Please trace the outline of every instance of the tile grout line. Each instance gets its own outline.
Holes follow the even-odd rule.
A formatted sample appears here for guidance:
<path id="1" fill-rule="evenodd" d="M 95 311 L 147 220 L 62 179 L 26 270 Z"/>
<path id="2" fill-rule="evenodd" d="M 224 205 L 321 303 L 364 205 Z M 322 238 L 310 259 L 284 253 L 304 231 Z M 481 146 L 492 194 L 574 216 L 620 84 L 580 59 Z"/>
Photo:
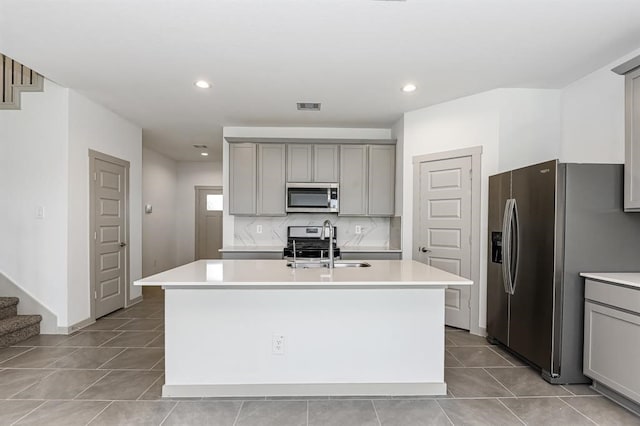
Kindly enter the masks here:
<path id="1" fill-rule="evenodd" d="M 86 423 L 86 426 L 88 425 L 101 415 L 104 412 L 112 405 L 114 401 L 111 401 L 101 410 L 92 418 Z"/>
<path id="2" fill-rule="evenodd" d="M 83 393 L 102 379 L 108 375 L 111 372 L 107 370 L 89 370 L 92 371 L 101 371 L 105 373 L 89 385 L 76 394 L 71 400 L 73 400 Z"/>
<path id="3" fill-rule="evenodd" d="M 517 367 L 517 365 L 516 365 L 509 360 L 505 357 L 501 355 L 498 351 L 494 350 L 490 345 L 489 348 L 493 353 L 494 353 L 504 360 L 509 363 L 509 365 L 513 367 Z"/>
<path id="4" fill-rule="evenodd" d="M 98 347 L 106 347 L 108 346 L 103 346 L 107 343 L 120 336 L 124 333 L 124 331 L 120 331 L 117 335 L 109 339 L 102 343 L 103 344 L 98 345 Z M 111 331 L 117 331 L 115 330 L 108 330 Z"/>
<path id="5" fill-rule="evenodd" d="M 306 425 L 309 426 L 309 400 L 307 400 L 306 403 Z"/>
<path id="6" fill-rule="evenodd" d="M 518 396 L 504 385 L 504 384 L 488 371 L 487 368 L 483 368 L 484 371 L 488 374 L 508 392 L 515 398 L 518 398 Z"/>
<path id="7" fill-rule="evenodd" d="M 235 418 L 232 426 L 236 426 L 238 420 L 242 409 L 245 401 L 241 401 L 241 403 L 238 409 L 238 411 Z"/>
<path id="8" fill-rule="evenodd" d="M 560 397 L 557 397 L 560 401 L 585 418 L 592 423 L 597 425 L 598 423 L 596 422 L 585 414 L 571 405 L 565 401 Z"/>
<path id="9" fill-rule="evenodd" d="M 462 367 L 466 367 L 464 363 L 459 359 L 451 352 L 449 351 L 445 348 L 445 352 L 447 353 L 451 356 L 457 361 L 459 362 Z M 446 353 L 445 356 L 446 358 Z M 452 367 L 447 367 L 450 368 Z"/>
<path id="10" fill-rule="evenodd" d="M 379 415 L 376 408 L 374 400 L 370 400 L 370 401 L 372 404 L 373 409 L 376 416 L 377 421 L 379 426 L 382 426 L 382 424 L 380 420 Z"/>
<path id="11" fill-rule="evenodd" d="M 163 377 L 164 373 L 163 373 L 155 380 L 140 394 L 138 398 L 136 398 L 136 401 L 139 401 L 140 399 L 141 398 Z M 162 399 L 162 394 L 161 397 Z"/>
<path id="12" fill-rule="evenodd" d="M 179 401 L 176 401 L 173 406 L 169 411 L 167 414 L 160 423 L 159 426 L 162 426 L 164 423 L 169 417 L 173 412 L 175 410 L 179 403 Z"/>
<path id="13" fill-rule="evenodd" d="M 36 379 L 36 381 L 27 385 L 19 390 L 19 391 L 14 393 L 9 396 L 6 400 L 9 400 L 20 393 L 38 384 L 43 380 L 49 377 L 54 374 L 57 370 L 53 370 L 48 374 L 42 377 L 43 378 Z M 39 370 L 43 370 L 41 367 Z"/>
<path id="14" fill-rule="evenodd" d="M 495 399 L 510 412 L 524 425 L 528 424 L 522 419 L 511 409 L 500 399 L 502 398 L 497 398 Z M 517 399 L 519 398 L 514 398 Z"/>
<path id="15" fill-rule="evenodd" d="M 2 369 L 7 368 L 1 365 L 17 357 L 27 353 L 35 349 L 35 347 L 31 347 L 26 350 L 22 352 L 4 360 L 1 362 L 0 363 L 0 369 Z M 12 345 L 11 347 L 13 347 Z"/>
<path id="16" fill-rule="evenodd" d="M 41 407 L 49 401 L 47 400 L 43 400 L 41 404 L 38 405 L 24 415 L 13 422 L 9 425 L 14 425 L 21 421 Z"/>
<path id="17" fill-rule="evenodd" d="M 111 361 L 118 356 L 125 352 L 128 348 L 125 347 L 119 352 L 111 358 L 106 361 L 98 366 L 99 367 L 96 367 L 97 370 L 102 368 L 103 366 Z"/>
<path id="18" fill-rule="evenodd" d="M 439 400 L 437 399 L 434 400 L 440 409 L 444 414 L 447 419 L 450 423 L 452 425 L 454 425 L 454 423 L 447 413 L 441 405 Z"/>

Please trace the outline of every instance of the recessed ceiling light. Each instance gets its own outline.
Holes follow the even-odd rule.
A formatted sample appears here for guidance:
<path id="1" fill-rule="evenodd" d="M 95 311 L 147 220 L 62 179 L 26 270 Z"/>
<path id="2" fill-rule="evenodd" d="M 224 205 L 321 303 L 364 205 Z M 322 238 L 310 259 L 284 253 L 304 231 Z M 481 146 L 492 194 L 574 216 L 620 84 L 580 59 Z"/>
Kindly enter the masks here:
<path id="1" fill-rule="evenodd" d="M 209 155 L 207 152 L 201 152 L 200 154 L 201 156 L 205 156 L 205 157 Z"/>
<path id="2" fill-rule="evenodd" d="M 417 88 L 414 84 L 409 83 L 402 87 L 402 91 L 406 93 L 414 92 Z"/>
<path id="3" fill-rule="evenodd" d="M 211 87 L 211 84 L 208 82 L 204 80 L 199 80 L 194 83 L 196 87 L 204 89 L 207 89 Z"/>

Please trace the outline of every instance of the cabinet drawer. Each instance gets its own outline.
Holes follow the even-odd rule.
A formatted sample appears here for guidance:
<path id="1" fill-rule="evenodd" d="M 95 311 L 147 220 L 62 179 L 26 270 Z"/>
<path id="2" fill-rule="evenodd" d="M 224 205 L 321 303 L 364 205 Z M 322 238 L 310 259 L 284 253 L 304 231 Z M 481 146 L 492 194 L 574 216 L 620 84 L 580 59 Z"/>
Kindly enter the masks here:
<path id="1" fill-rule="evenodd" d="M 637 364 L 640 359 L 640 316 L 621 311 L 586 301 L 585 306 L 584 374 L 589 377 L 609 387 L 632 400 L 640 403 L 640 369 Z"/>
<path id="2" fill-rule="evenodd" d="M 585 299 L 617 307 L 640 314 L 640 289 L 632 288 L 619 285 L 586 279 Z"/>

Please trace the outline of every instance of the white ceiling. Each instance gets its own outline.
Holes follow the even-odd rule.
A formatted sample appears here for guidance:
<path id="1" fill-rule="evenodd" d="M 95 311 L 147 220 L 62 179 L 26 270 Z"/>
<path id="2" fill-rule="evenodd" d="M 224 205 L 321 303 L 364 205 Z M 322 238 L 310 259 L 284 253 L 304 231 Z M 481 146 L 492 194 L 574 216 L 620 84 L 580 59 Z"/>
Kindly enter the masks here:
<path id="1" fill-rule="evenodd" d="M 261 0 L 0 0 L 0 50 L 62 85 L 73 88 L 144 128 L 144 144 L 179 160 L 201 160 L 192 144 L 205 144 L 213 148 L 211 159 L 220 155 L 222 126 L 282 126 L 389 127 L 403 112 L 498 87 L 558 88 L 640 47 L 640 0 L 413 0 L 403 1 Z M 297 112 L 296 101 L 322 102 L 322 112 Z M 401 85 L 411 80 L 419 89 L 410 95 L 400 92 Z M 214 85 L 206 92 L 192 85 L 201 77 Z"/>

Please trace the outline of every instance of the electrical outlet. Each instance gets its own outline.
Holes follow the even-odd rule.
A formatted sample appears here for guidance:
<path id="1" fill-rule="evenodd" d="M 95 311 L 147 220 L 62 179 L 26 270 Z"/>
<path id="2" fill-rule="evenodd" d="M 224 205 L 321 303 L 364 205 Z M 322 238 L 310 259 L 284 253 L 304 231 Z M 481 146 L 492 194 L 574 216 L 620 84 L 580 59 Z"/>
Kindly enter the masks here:
<path id="1" fill-rule="evenodd" d="M 257 234 L 262 234 L 263 230 L 263 229 L 262 225 L 258 225 L 257 224 L 256 229 Z"/>
<path id="2" fill-rule="evenodd" d="M 360 225 L 356 225 L 355 228 L 355 234 L 361 234 L 362 230 L 362 227 Z"/>
<path id="3" fill-rule="evenodd" d="M 284 353 L 285 336 L 281 334 L 276 334 L 275 332 L 272 336 L 272 354 L 277 355 L 284 355 L 285 351 Z"/>

